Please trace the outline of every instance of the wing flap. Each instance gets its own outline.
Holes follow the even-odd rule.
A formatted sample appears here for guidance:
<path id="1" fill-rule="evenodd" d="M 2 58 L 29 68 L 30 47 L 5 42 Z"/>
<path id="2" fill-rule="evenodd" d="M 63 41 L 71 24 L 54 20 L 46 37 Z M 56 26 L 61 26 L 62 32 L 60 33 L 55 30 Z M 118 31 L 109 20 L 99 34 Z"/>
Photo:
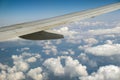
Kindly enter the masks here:
<path id="1" fill-rule="evenodd" d="M 64 38 L 64 36 L 60 34 L 54 33 L 56 32 L 44 31 L 41 31 L 37 32 L 25 35 L 21 36 L 18 36 L 21 38 L 31 40 L 46 40 L 55 39 L 59 39 Z"/>

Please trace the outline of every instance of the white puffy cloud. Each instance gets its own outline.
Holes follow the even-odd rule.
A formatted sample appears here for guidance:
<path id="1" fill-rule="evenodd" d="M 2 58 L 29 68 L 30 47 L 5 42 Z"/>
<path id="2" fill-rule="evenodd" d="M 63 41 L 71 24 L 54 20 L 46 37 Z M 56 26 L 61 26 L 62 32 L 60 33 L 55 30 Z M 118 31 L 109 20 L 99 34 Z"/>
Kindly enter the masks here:
<path id="1" fill-rule="evenodd" d="M 31 57 L 26 60 L 28 62 L 36 62 L 37 59 L 35 57 Z"/>
<path id="2" fill-rule="evenodd" d="M 60 57 L 56 58 L 51 58 L 46 60 L 43 65 L 51 72 L 56 76 L 64 76 L 62 75 L 67 76 L 68 76 L 72 78 L 73 77 L 86 76 L 87 75 L 86 66 L 84 66 L 81 64 L 80 64 L 78 60 L 73 60 L 73 58 L 69 57 L 63 57 L 59 58 Z M 64 59 L 65 59 L 65 66 L 62 65 L 61 60 Z"/>
<path id="3" fill-rule="evenodd" d="M 7 76 L 8 79 L 6 80 L 20 80 L 25 79 L 25 77 L 23 73 L 24 72 L 16 72 L 12 73 L 9 73 Z"/>
<path id="4" fill-rule="evenodd" d="M 70 29 L 66 26 L 67 27 L 63 27 L 57 30 L 56 31 L 66 36 L 74 36 L 72 35 L 76 34 L 78 33 L 76 31 L 68 30 Z"/>
<path id="5" fill-rule="evenodd" d="M 18 70 L 23 71 L 27 71 L 29 68 L 29 64 L 25 62 L 21 61 L 17 62 L 14 62 L 14 64 L 17 69 Z"/>
<path id="6" fill-rule="evenodd" d="M 18 69 L 18 65 L 15 64 L 13 67 L 8 66 L 1 64 L 2 66 L 0 74 L 0 80 L 20 80 L 25 79 L 25 74 L 24 76 L 23 70 L 24 72 L 26 68 L 23 64 L 23 63 L 21 64 L 23 65 L 22 67 L 20 63 L 20 67 Z M 20 70 L 20 68 L 21 68 L 21 69 Z"/>
<path id="7" fill-rule="evenodd" d="M 93 35 L 99 35 L 112 34 L 120 34 L 120 27 L 115 27 L 113 28 L 107 29 L 103 29 L 93 30 L 89 30 L 88 32 Z"/>
<path id="8" fill-rule="evenodd" d="M 61 34 L 62 34 L 66 37 L 68 38 L 65 38 L 65 41 L 69 43 L 72 43 L 77 44 L 81 42 L 80 40 L 76 40 L 79 38 L 75 35 L 78 35 L 79 32 L 75 31 L 74 29 L 70 29 L 69 26 L 71 25 L 66 25 L 68 26 L 65 26 L 57 30 L 54 31 L 56 31 Z"/>
<path id="9" fill-rule="evenodd" d="M 5 64 L 0 63 L 0 71 L 1 69 L 0 76 L 0 80 L 21 80 L 26 79 L 26 74 L 28 70 L 29 74 L 32 72 L 35 72 L 35 70 L 39 71 L 41 73 L 42 70 L 38 68 L 39 69 L 32 69 L 34 70 L 30 69 L 29 63 L 33 62 L 31 63 L 36 62 L 37 59 L 41 57 L 40 56 L 39 54 L 25 53 L 23 53 L 19 55 L 12 55 L 13 62 L 13 66 L 3 65 Z M 36 78 L 39 78 L 35 80 L 39 80 L 38 79 L 40 80 L 40 75 L 38 74 L 38 76 L 37 74 L 37 71 L 36 74 L 37 75 L 38 77 Z M 30 78 L 35 78 L 33 76 Z M 41 79 L 42 80 L 42 77 Z"/>
<path id="10" fill-rule="evenodd" d="M 28 47 L 23 47 L 25 48 L 17 49 L 15 50 L 17 51 L 21 51 L 21 52 L 30 50 L 30 48 Z"/>
<path id="11" fill-rule="evenodd" d="M 80 64 L 78 60 L 72 60 L 74 59 L 70 57 L 66 57 L 64 71 L 65 69 L 65 75 L 72 77 L 85 76 L 87 75 L 86 66 L 84 66 L 81 64 Z"/>
<path id="12" fill-rule="evenodd" d="M 98 71 L 91 74 L 92 75 L 81 77 L 80 80 L 120 80 L 120 67 L 112 65 L 110 65 L 106 66 L 100 67 Z"/>
<path id="13" fill-rule="evenodd" d="M 66 55 L 68 55 L 70 53 L 66 51 L 62 51 L 61 54 Z"/>
<path id="14" fill-rule="evenodd" d="M 35 57 L 37 59 L 41 58 L 41 55 L 38 53 L 31 53 L 23 52 L 21 55 L 23 59 L 25 58 L 26 59 L 33 57 Z M 29 58 L 27 58 L 27 57 L 28 57 Z"/>
<path id="15" fill-rule="evenodd" d="M 85 53 L 81 53 L 78 57 L 82 63 L 89 65 L 89 67 L 97 67 L 97 62 L 90 59 L 89 58 Z"/>
<path id="16" fill-rule="evenodd" d="M 7 70 L 8 66 L 6 65 L 4 65 L 0 63 L 0 69 L 3 70 Z"/>
<path id="17" fill-rule="evenodd" d="M 7 76 L 6 72 L 2 70 L 0 73 L 0 80 L 5 80 Z"/>
<path id="18" fill-rule="evenodd" d="M 41 57 L 39 54 L 25 53 L 20 54 L 22 55 L 13 55 L 12 57 L 14 66 L 16 69 L 16 70 L 25 72 L 26 71 L 28 70 L 30 66 L 29 67 L 29 63 L 33 62 L 31 63 L 36 62 L 37 59 Z"/>
<path id="19" fill-rule="evenodd" d="M 106 44 L 112 44 L 114 43 L 110 40 L 108 40 L 107 39 Z"/>
<path id="20" fill-rule="evenodd" d="M 48 54 L 53 53 L 53 55 L 56 55 L 58 51 L 57 50 L 57 46 L 53 45 L 51 41 L 48 41 L 42 44 L 43 48 L 42 52 L 43 51 L 46 55 L 50 55 Z"/>
<path id="21" fill-rule="evenodd" d="M 86 38 L 88 39 L 83 39 L 86 44 L 91 45 L 99 43 L 97 42 L 99 41 L 94 38 Z"/>
<path id="22" fill-rule="evenodd" d="M 115 38 L 117 36 L 114 34 L 108 34 L 107 35 L 103 35 L 102 34 L 103 38 L 105 37 L 106 38 Z"/>
<path id="23" fill-rule="evenodd" d="M 71 49 L 66 50 L 68 51 L 61 51 L 60 54 L 67 55 L 74 55 L 76 53 Z"/>
<path id="24" fill-rule="evenodd" d="M 119 56 L 120 52 L 120 44 L 103 44 L 105 45 L 100 45 L 92 47 L 87 48 L 86 47 L 85 52 L 90 53 L 94 55 L 101 56 L 108 56 L 117 55 L 118 54 Z"/>
<path id="25" fill-rule="evenodd" d="M 57 42 L 56 43 L 57 45 L 62 43 L 62 40 L 60 39 L 55 41 Z"/>
<path id="26" fill-rule="evenodd" d="M 13 55 L 12 57 L 14 65 L 14 67 L 17 69 L 15 70 L 26 71 L 29 69 L 29 64 L 23 60 L 22 56 Z"/>
<path id="27" fill-rule="evenodd" d="M 49 71 L 54 73 L 55 76 L 62 76 L 64 73 L 64 69 L 60 61 L 60 58 L 52 58 L 45 60 L 45 62 L 43 64 Z"/>
<path id="28" fill-rule="evenodd" d="M 36 67 L 38 68 L 31 69 L 27 74 L 29 77 L 35 80 L 43 80 L 42 70 L 41 67 Z"/>
<path id="29" fill-rule="evenodd" d="M 2 70 L 0 73 L 0 80 L 20 80 L 25 79 L 25 77 L 24 73 L 19 71 L 17 72 L 10 72 L 6 73 L 8 72 Z"/>
<path id="30" fill-rule="evenodd" d="M 72 49 L 68 49 L 68 52 L 72 55 L 76 54 L 75 53 Z"/>

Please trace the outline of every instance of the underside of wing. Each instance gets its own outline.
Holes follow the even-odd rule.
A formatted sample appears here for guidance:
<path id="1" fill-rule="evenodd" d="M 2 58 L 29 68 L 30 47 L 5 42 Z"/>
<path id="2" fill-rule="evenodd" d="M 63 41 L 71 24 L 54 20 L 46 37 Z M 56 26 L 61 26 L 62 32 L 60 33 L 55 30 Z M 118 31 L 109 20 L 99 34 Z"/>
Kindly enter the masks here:
<path id="1" fill-rule="evenodd" d="M 56 32 L 44 31 L 40 31 L 38 32 L 37 32 L 25 35 L 19 36 L 21 38 L 31 40 L 46 40 L 55 39 L 59 39 L 64 38 L 64 36 L 60 34 L 54 33 Z"/>

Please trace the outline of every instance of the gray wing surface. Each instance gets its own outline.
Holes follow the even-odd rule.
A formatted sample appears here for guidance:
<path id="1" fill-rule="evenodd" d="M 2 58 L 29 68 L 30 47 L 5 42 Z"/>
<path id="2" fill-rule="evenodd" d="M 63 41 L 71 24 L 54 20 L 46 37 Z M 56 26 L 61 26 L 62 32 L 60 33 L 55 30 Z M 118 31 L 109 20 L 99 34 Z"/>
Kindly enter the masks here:
<path id="1" fill-rule="evenodd" d="M 85 19 L 90 18 L 103 14 L 114 11 L 120 9 L 120 3 L 114 3 L 116 4 L 111 4 L 109 5 L 96 8 L 89 10 L 82 11 L 80 12 L 76 12 L 68 14 L 67 14 L 60 16 L 50 18 L 42 20 L 35 21 L 31 22 L 29 22 L 18 24 L 12 25 L 10 26 L 0 27 L 0 41 L 5 41 L 15 37 L 18 37 L 31 40 L 43 40 L 56 39 L 63 38 L 63 35 L 58 34 L 51 31 L 49 32 L 50 31 L 46 31 L 48 30 L 55 27 L 68 23 L 70 23 L 76 21 Z"/>

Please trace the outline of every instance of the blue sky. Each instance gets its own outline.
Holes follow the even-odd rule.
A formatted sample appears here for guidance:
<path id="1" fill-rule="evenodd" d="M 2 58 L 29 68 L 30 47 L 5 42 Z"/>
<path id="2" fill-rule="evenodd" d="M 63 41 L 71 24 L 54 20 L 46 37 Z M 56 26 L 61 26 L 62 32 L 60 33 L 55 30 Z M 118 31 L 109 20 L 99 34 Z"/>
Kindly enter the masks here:
<path id="1" fill-rule="evenodd" d="M 41 19 L 51 17 L 60 15 L 65 14 L 72 12 L 80 11 L 92 8 L 94 8 L 105 5 L 117 2 L 120 0 L 103 0 L 105 1 L 101 0 L 0 0 L 0 26 L 14 24 L 24 22 L 32 21 Z M 116 14 L 117 16 L 117 13 Z"/>

